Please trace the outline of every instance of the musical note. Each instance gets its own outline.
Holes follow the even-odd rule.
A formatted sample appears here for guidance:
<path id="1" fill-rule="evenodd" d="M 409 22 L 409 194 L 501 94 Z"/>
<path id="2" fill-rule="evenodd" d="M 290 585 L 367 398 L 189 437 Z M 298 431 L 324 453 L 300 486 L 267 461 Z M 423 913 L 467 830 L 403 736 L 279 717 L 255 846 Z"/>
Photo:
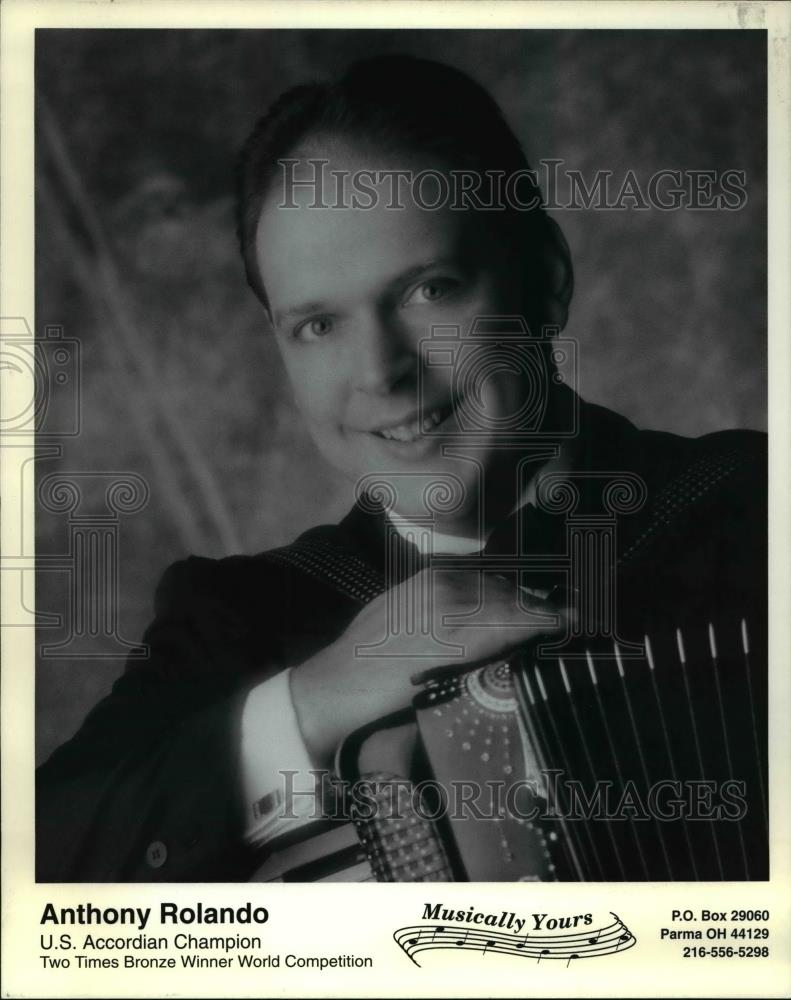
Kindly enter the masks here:
<path id="1" fill-rule="evenodd" d="M 445 932 L 445 926 L 439 926 L 434 928 L 431 938 L 432 943 L 436 938 L 437 934 Z"/>
<path id="2" fill-rule="evenodd" d="M 602 932 L 602 928 L 600 928 L 597 933 L 595 937 L 587 939 L 590 945 L 596 945 Z"/>
<path id="3" fill-rule="evenodd" d="M 545 949 L 542 949 L 539 955 L 537 962 L 537 964 L 540 964 L 541 959 L 544 955 L 548 955 L 551 951 L 547 948 L 543 948 Z"/>
<path id="4" fill-rule="evenodd" d="M 616 954 L 620 950 L 622 946 L 626 945 L 629 941 L 633 941 L 632 936 L 619 917 L 611 911 L 611 914 L 615 919 L 623 932 L 618 939 L 615 950 Z"/>
<path id="5" fill-rule="evenodd" d="M 575 953 L 570 955 L 567 961 L 567 968 L 569 967 L 571 960 L 574 960 L 579 959 L 579 955 Z"/>
<path id="6" fill-rule="evenodd" d="M 466 942 L 469 935 L 469 931 L 466 931 L 463 938 L 461 938 L 455 942 L 456 946 L 464 946 Z"/>
<path id="7" fill-rule="evenodd" d="M 529 935 L 530 934 L 526 933 L 523 941 L 522 941 L 516 945 L 517 950 L 521 950 L 525 948 Z"/>
<path id="8" fill-rule="evenodd" d="M 483 954 L 485 955 L 488 949 L 496 947 L 497 942 L 493 940 L 487 940 L 485 946 L 483 950 Z"/>

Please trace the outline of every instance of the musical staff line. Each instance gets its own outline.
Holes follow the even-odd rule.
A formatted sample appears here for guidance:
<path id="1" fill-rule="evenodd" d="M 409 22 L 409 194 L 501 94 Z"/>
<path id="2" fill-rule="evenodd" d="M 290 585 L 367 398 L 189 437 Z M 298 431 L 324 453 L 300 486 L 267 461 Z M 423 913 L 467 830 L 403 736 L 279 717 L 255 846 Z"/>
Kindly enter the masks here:
<path id="1" fill-rule="evenodd" d="M 537 963 L 549 960 L 564 960 L 567 968 L 572 960 L 596 958 L 625 951 L 634 946 L 635 938 L 617 915 L 613 913 L 614 923 L 597 928 L 588 928 L 578 933 L 561 935 L 541 933 L 517 935 L 494 931 L 426 924 L 404 927 L 394 932 L 394 940 L 414 964 L 420 967 L 415 955 L 423 951 L 461 948 L 466 950 L 517 956 L 536 959 Z"/>

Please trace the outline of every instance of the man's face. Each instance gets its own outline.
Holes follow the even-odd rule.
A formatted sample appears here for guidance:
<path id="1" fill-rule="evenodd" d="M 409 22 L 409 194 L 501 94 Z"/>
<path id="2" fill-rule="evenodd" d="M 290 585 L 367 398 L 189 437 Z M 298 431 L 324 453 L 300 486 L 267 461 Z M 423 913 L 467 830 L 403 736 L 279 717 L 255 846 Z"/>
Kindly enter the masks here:
<path id="1" fill-rule="evenodd" d="M 476 317 L 521 314 L 522 304 L 517 264 L 471 213 L 447 208 L 429 212 L 405 196 L 403 209 L 387 208 L 389 194 L 383 190 L 375 208 L 309 208 L 314 196 L 308 189 L 295 189 L 296 208 L 279 208 L 277 190 L 265 203 L 257 230 L 256 253 L 278 341 L 299 408 L 317 445 L 328 461 L 356 482 L 369 474 L 398 486 L 395 509 L 407 518 L 426 513 L 423 497 L 427 483 L 450 473 L 463 483 L 466 499 L 450 521 L 470 521 L 475 515 L 481 475 L 491 474 L 497 461 L 497 431 L 476 435 L 475 464 L 442 454 L 442 444 L 459 443 L 459 419 L 465 406 L 496 420 L 518 412 L 526 391 L 523 375 L 495 362 L 487 376 L 485 356 L 478 385 L 481 396 L 472 402 L 453 392 L 453 366 L 428 364 L 420 346 L 438 325 L 459 327 L 464 339 Z M 387 169 L 344 149 L 334 154 L 326 170 Z"/>

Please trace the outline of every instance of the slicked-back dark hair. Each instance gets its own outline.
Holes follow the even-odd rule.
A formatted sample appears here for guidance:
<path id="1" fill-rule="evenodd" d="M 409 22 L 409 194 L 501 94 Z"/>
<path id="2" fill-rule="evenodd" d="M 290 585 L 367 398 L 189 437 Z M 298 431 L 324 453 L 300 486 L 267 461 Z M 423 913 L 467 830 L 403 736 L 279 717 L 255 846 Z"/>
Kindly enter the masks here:
<path id="1" fill-rule="evenodd" d="M 283 93 L 256 125 L 242 149 L 237 168 L 237 232 L 249 284 L 267 308 L 269 304 L 256 261 L 255 236 L 264 201 L 278 173 L 278 161 L 286 159 L 313 137 L 325 136 L 343 138 L 394 153 L 414 153 L 436 162 L 437 169 L 471 170 L 485 176 L 490 171 L 503 171 L 506 176 L 530 170 L 525 154 L 491 94 L 463 72 L 440 63 L 405 55 L 385 55 L 353 63 L 337 82 L 300 85 Z M 485 211 L 491 224 L 499 226 L 512 251 L 521 256 L 527 303 L 540 301 L 558 277 L 547 273 L 543 252 L 546 242 L 560 234 L 541 206 L 540 192 L 534 187 L 536 207 L 526 210 L 509 207 L 501 211 Z M 560 296 L 570 297 L 571 269 L 565 244 L 560 236 L 566 274 Z M 531 202 L 529 181 L 519 189 L 522 203 Z M 527 315 L 528 322 L 542 322 L 540 317 Z"/>

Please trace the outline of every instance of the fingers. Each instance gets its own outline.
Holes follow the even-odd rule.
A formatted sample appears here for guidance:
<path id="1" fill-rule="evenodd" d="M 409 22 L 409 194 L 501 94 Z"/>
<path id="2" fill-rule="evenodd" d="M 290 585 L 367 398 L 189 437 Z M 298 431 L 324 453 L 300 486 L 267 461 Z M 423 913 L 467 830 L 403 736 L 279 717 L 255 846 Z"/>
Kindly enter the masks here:
<path id="1" fill-rule="evenodd" d="M 573 611 L 562 609 L 539 596 L 519 589 L 516 585 L 514 576 L 477 573 L 465 573 L 463 582 L 457 579 L 438 584 L 433 593 L 433 600 L 428 603 L 429 623 L 434 635 L 461 648 L 461 660 L 470 662 L 494 658 L 534 637 L 565 634 L 573 620 Z"/>
<path id="2" fill-rule="evenodd" d="M 420 572 L 369 606 L 352 627 L 347 638 L 350 645 L 377 647 L 381 652 L 379 659 L 396 675 L 405 659 L 441 659 L 444 655 L 459 662 L 492 659 L 534 637 L 565 634 L 575 613 L 517 586 L 516 573 L 486 574 L 473 570 L 461 572 Z"/>
<path id="3" fill-rule="evenodd" d="M 522 620 L 534 615 L 544 619 L 547 615 L 554 616 L 564 607 L 560 601 L 549 600 L 540 594 L 520 585 L 516 573 L 485 573 L 478 569 L 450 574 L 436 573 L 434 579 L 425 579 L 415 583 L 425 591 L 429 586 L 433 607 L 447 614 L 473 615 L 480 611 L 481 623 L 485 625 L 490 617 L 493 625 L 498 617 L 503 625 L 528 624 Z"/>

